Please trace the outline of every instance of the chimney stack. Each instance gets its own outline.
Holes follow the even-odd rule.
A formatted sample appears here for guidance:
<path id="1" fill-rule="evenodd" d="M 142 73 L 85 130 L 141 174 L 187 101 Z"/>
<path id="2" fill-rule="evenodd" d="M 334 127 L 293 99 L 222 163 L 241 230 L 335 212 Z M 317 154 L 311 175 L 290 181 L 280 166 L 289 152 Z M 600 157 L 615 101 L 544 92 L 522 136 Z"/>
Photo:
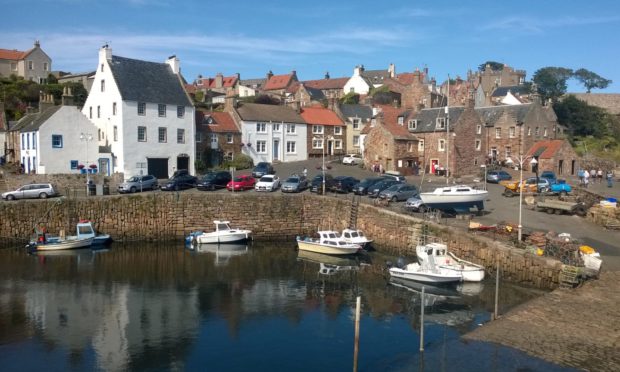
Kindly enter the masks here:
<path id="1" fill-rule="evenodd" d="M 168 58 L 165 62 L 166 63 L 170 66 L 174 74 L 178 75 L 180 72 L 180 62 L 176 55 L 173 55 L 169 57 Z"/>
<path id="2" fill-rule="evenodd" d="M 74 101 L 72 93 L 70 87 L 64 87 L 62 96 L 61 103 L 64 106 L 72 106 L 74 105 Z"/>
<path id="3" fill-rule="evenodd" d="M 45 94 L 45 93 L 41 91 L 40 93 L 39 100 L 39 113 L 43 112 L 49 108 L 54 106 L 54 100 L 53 95 L 49 94 Z"/>
<path id="4" fill-rule="evenodd" d="M 223 77 L 222 73 L 217 73 L 215 79 L 215 88 L 222 88 L 223 86 Z"/>
<path id="5" fill-rule="evenodd" d="M 324 78 L 326 79 L 330 79 L 330 76 L 328 70 L 325 74 Z"/>
<path id="6" fill-rule="evenodd" d="M 267 81 L 273 77 L 273 72 L 270 70 L 267 74 L 266 76 L 267 80 Z"/>
<path id="7" fill-rule="evenodd" d="M 104 61 L 110 61 L 112 58 L 112 49 L 107 45 L 109 44 L 104 44 L 101 48 L 99 52 L 99 64 L 104 63 Z"/>

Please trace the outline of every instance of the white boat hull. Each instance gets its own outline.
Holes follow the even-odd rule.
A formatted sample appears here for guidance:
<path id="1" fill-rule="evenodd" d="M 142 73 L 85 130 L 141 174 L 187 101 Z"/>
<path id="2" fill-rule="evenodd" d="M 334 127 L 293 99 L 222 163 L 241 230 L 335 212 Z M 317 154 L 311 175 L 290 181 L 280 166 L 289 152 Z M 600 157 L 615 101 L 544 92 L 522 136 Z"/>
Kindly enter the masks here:
<path id="1" fill-rule="evenodd" d="M 453 194 L 447 193 L 441 193 L 437 191 L 421 193 L 420 198 L 426 207 L 446 210 L 450 209 L 457 210 L 461 210 L 468 209 L 475 206 L 479 210 L 484 210 L 484 201 L 488 196 L 488 191 L 482 190 L 471 190 L 471 192 L 463 193 L 460 194 L 456 192 Z M 450 189 L 455 189 L 458 187 L 450 187 Z"/>
<path id="2" fill-rule="evenodd" d="M 91 238 L 75 239 L 71 239 L 59 240 L 54 242 L 42 243 L 34 243 L 30 245 L 38 251 L 43 251 L 66 250 L 71 249 L 86 248 L 91 246 L 94 238 L 90 237 Z"/>
<path id="3" fill-rule="evenodd" d="M 349 255 L 356 254 L 362 248 L 358 245 L 352 244 L 345 246 L 334 246 L 311 241 L 297 240 L 299 251 L 306 251 L 325 254 L 334 255 Z"/>
<path id="4" fill-rule="evenodd" d="M 251 237 L 251 232 L 248 230 L 227 230 L 229 231 L 206 233 L 204 233 L 195 237 L 197 244 L 210 244 L 233 243 L 240 243 L 247 242 Z"/>
<path id="5" fill-rule="evenodd" d="M 389 272 L 392 277 L 428 283 L 450 283 L 463 281 L 461 275 L 452 272 L 448 272 L 442 269 L 430 270 L 424 269 L 418 263 L 414 264 L 410 264 L 404 269 L 393 267 L 389 269 Z"/>
<path id="6" fill-rule="evenodd" d="M 483 280 L 485 276 L 485 272 L 484 268 L 477 267 L 468 265 L 460 265 L 439 265 L 438 267 L 447 271 L 451 272 L 456 275 L 461 275 L 463 282 L 479 282 Z"/>

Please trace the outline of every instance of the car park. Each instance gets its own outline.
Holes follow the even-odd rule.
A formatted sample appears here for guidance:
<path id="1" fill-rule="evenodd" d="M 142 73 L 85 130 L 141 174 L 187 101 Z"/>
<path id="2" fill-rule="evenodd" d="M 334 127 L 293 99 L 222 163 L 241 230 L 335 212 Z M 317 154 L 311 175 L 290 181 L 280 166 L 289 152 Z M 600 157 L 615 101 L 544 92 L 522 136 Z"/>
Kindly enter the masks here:
<path id="1" fill-rule="evenodd" d="M 360 154 L 348 154 L 343 158 L 342 163 L 342 164 L 349 165 L 360 165 L 364 162 Z"/>
<path id="2" fill-rule="evenodd" d="M 303 191 L 308 188 L 308 181 L 306 177 L 302 175 L 291 175 L 282 183 L 281 187 L 281 191 L 285 193 L 295 193 Z"/>
<path id="3" fill-rule="evenodd" d="M 225 188 L 227 184 L 231 181 L 232 177 L 230 171 L 213 171 L 207 173 L 197 184 L 196 188 L 199 190 L 208 190 L 213 191 L 219 188 Z"/>
<path id="4" fill-rule="evenodd" d="M 513 196 L 517 195 L 522 191 L 528 193 L 542 193 L 546 192 L 550 190 L 550 184 L 548 180 L 534 177 L 531 177 L 521 181 L 523 182 L 521 183 L 518 181 L 514 182 L 510 181 L 502 181 L 501 183 L 505 188 L 503 195 L 506 196 Z"/>
<path id="5" fill-rule="evenodd" d="M 24 199 L 31 198 L 39 198 L 44 199 L 50 197 L 57 196 L 58 194 L 54 186 L 50 183 L 39 183 L 37 184 L 30 184 L 24 185 L 14 191 L 6 192 L 2 194 L 2 198 L 6 200 Z"/>
<path id="6" fill-rule="evenodd" d="M 549 182 L 549 189 L 548 193 L 564 196 L 571 192 L 573 190 L 572 189 L 571 185 L 567 183 L 564 179 L 556 179 L 554 180 Z"/>
<path id="7" fill-rule="evenodd" d="M 332 175 L 330 174 L 325 174 L 325 182 L 323 182 L 323 174 L 319 174 L 315 176 L 311 182 L 310 191 L 315 193 L 322 194 L 323 192 L 323 184 L 325 184 L 325 191 L 326 191 L 330 190 L 333 186 L 334 179 Z"/>
<path id="8" fill-rule="evenodd" d="M 420 197 L 417 195 L 418 196 L 413 196 L 407 199 L 404 206 L 403 206 L 405 210 L 412 212 L 425 212 L 427 209 Z"/>
<path id="9" fill-rule="evenodd" d="M 161 186 L 161 190 L 166 191 L 177 191 L 192 188 L 196 186 L 197 182 L 197 177 L 187 174 L 178 174 L 168 180 Z"/>
<path id="10" fill-rule="evenodd" d="M 381 191 L 382 191 L 395 184 L 399 183 L 401 182 L 394 179 L 385 178 L 385 179 L 374 184 L 368 189 L 368 194 L 367 192 L 368 197 L 373 198 L 377 198 Z"/>
<path id="11" fill-rule="evenodd" d="M 330 191 L 341 193 L 347 193 L 351 192 L 354 186 L 359 183 L 359 180 L 353 177 L 349 176 L 338 176 L 333 179 L 334 181 Z"/>
<path id="12" fill-rule="evenodd" d="M 248 175 L 238 175 L 233 178 L 226 186 L 227 190 L 232 191 L 241 191 L 253 189 L 256 181 L 252 176 Z"/>
<path id="13" fill-rule="evenodd" d="M 493 171 L 488 171 L 486 177 L 486 181 L 490 183 L 498 183 L 502 181 L 511 180 L 512 176 L 507 172 L 502 170 L 495 170 Z"/>
<path id="14" fill-rule="evenodd" d="M 150 190 L 156 190 L 159 186 L 158 180 L 155 176 L 151 175 L 140 175 L 131 177 L 126 181 L 118 185 L 118 193 L 133 193 L 141 191 Z"/>
<path id="15" fill-rule="evenodd" d="M 271 163 L 267 162 L 260 162 L 253 168 L 252 173 L 252 177 L 257 178 L 259 178 L 265 175 L 270 174 L 275 174 L 275 171 Z"/>
<path id="16" fill-rule="evenodd" d="M 380 198 L 389 200 L 393 202 L 400 201 L 405 201 L 409 198 L 414 196 L 419 195 L 418 189 L 413 185 L 399 183 L 391 186 L 384 190 L 379 193 Z"/>
<path id="17" fill-rule="evenodd" d="M 381 177 L 395 180 L 401 182 L 406 182 L 406 181 L 405 177 L 400 174 L 400 172 L 396 171 L 386 171 Z"/>
<path id="18" fill-rule="evenodd" d="M 378 177 L 372 177 L 364 179 L 357 184 L 353 186 L 353 193 L 357 195 L 366 195 L 368 192 L 369 187 L 370 187 L 376 183 L 384 180 L 384 178 Z"/>
<path id="19" fill-rule="evenodd" d="M 269 192 L 277 190 L 280 186 L 280 180 L 278 176 L 274 174 L 268 174 L 261 177 L 254 187 L 255 191 L 267 191 Z"/>
<path id="20" fill-rule="evenodd" d="M 539 176 L 539 178 L 543 178 L 549 180 L 551 184 L 557 180 L 556 174 L 552 171 L 548 170 L 544 170 Z"/>

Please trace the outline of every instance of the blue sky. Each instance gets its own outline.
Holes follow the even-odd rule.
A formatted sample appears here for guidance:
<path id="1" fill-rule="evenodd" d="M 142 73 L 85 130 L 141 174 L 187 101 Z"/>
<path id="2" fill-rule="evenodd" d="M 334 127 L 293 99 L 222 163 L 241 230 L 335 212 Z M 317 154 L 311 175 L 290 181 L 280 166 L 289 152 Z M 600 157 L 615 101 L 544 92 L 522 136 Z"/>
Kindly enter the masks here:
<path id="1" fill-rule="evenodd" d="M 263 77 L 270 69 L 276 74 L 285 74 L 295 69 L 300 80 L 321 79 L 327 70 L 332 77 L 349 77 L 356 65 L 362 64 L 368 69 L 386 69 L 390 63 L 395 63 L 398 74 L 427 66 L 431 75 L 442 81 L 449 77 L 466 76 L 467 71 L 488 60 L 498 61 L 526 71 L 528 81 L 537 69 L 548 66 L 585 68 L 613 81 L 609 88 L 601 92 L 620 92 L 620 50 L 616 35 L 620 29 L 620 1 L 610 0 L 585 2 L 561 0 L 481 1 L 364 1 L 328 1 L 296 2 L 292 1 L 126 0 L 1 0 L 4 9 L 12 9 L 0 23 L 0 48 L 28 50 L 36 38 L 53 60 L 53 70 L 83 72 L 96 69 L 98 49 L 105 43 L 111 45 L 114 55 L 159 62 L 174 54 L 180 58 L 183 75 L 190 82 L 199 75 L 212 76 L 219 72 L 229 75 L 239 72 L 244 79 Z M 570 82 L 569 91 L 585 91 L 577 82 Z"/>

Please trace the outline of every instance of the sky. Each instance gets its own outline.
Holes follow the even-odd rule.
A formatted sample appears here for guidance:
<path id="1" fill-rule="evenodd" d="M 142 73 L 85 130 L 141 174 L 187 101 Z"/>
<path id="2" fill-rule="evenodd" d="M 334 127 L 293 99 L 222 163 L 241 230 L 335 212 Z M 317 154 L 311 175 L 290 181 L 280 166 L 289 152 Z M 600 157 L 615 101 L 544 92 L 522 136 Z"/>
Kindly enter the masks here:
<path id="1" fill-rule="evenodd" d="M 585 68 L 613 81 L 607 89 L 592 92 L 620 93 L 620 44 L 617 39 L 620 28 L 620 2 L 616 0 L 577 1 L 573 0 L 468 1 L 366 0 L 264 1 L 152 0 L 0 0 L 6 12 L 0 23 L 0 49 L 29 50 L 37 39 L 42 48 L 52 59 L 52 69 L 75 73 L 96 70 L 99 47 L 108 43 L 114 55 L 162 63 L 173 54 L 180 59 L 182 75 L 190 82 L 200 75 L 208 78 L 222 72 L 226 77 L 239 72 L 242 79 L 262 78 L 271 70 L 275 74 L 286 74 L 295 70 L 300 81 L 322 79 L 327 71 L 332 78 L 351 76 L 356 65 L 363 65 L 367 69 L 386 69 L 391 62 L 395 64 L 397 73 L 410 72 L 428 67 L 430 76 L 440 82 L 458 76 L 463 77 L 486 61 L 497 61 L 527 72 L 526 80 L 530 80 L 535 71 L 543 67 L 554 66 L 574 69 Z M 578 82 L 570 80 L 568 92 L 586 91 Z"/>

